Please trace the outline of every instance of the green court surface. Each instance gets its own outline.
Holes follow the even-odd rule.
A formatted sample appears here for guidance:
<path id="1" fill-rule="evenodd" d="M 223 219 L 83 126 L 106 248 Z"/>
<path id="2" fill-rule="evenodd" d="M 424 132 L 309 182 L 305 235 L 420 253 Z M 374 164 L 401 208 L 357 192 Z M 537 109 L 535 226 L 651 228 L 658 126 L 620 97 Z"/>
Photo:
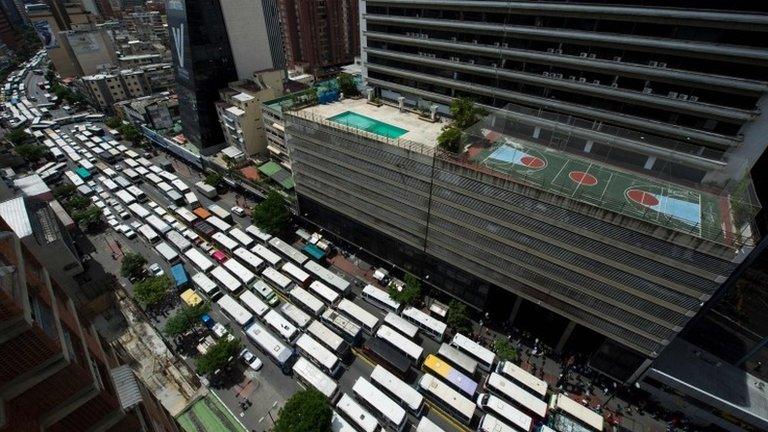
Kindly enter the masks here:
<path id="1" fill-rule="evenodd" d="M 485 129 L 484 134 L 486 139 L 492 143 L 490 147 L 470 147 L 468 153 L 470 160 L 499 172 L 507 174 L 544 190 L 601 208 L 653 223 L 657 225 L 719 242 L 724 240 L 724 220 L 730 221 L 729 201 L 725 198 L 604 165 L 563 152 L 534 145 Z"/>
<path id="2" fill-rule="evenodd" d="M 177 416 L 177 420 L 185 432 L 220 432 L 224 431 L 231 432 L 247 432 L 245 428 L 223 404 L 213 394 L 209 394 L 199 399 Z"/>

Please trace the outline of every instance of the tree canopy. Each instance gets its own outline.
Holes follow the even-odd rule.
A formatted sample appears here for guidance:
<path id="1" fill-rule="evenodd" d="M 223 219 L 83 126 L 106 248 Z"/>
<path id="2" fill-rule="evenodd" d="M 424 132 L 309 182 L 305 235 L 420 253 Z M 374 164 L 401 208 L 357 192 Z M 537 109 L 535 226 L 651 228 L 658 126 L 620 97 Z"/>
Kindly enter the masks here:
<path id="1" fill-rule="evenodd" d="M 346 96 L 356 96 L 361 95 L 354 81 L 354 77 L 350 74 L 346 73 L 340 73 L 337 79 L 341 92 Z"/>
<path id="2" fill-rule="evenodd" d="M 438 145 L 445 150 L 456 153 L 460 151 L 462 132 L 455 124 L 450 124 L 442 128 L 441 133 L 438 135 L 437 140 Z"/>
<path id="3" fill-rule="evenodd" d="M 139 130 L 133 124 L 127 123 L 119 126 L 118 130 L 121 134 L 123 139 L 127 140 L 134 144 L 138 143 L 142 140 L 143 136 Z"/>
<path id="4" fill-rule="evenodd" d="M 165 300 L 170 293 L 171 281 L 166 275 L 162 275 L 145 279 L 134 284 L 133 288 L 134 298 L 145 308 L 155 305 Z"/>
<path id="5" fill-rule="evenodd" d="M 216 188 L 218 188 L 223 181 L 223 177 L 218 173 L 214 172 L 209 172 L 206 176 L 204 180 L 205 183 Z"/>
<path id="6" fill-rule="evenodd" d="M 181 335 L 202 324 L 199 318 L 201 315 L 210 311 L 210 302 L 205 302 L 194 306 L 184 305 L 173 315 L 166 321 L 163 331 L 167 336 L 172 337 Z"/>
<path id="7" fill-rule="evenodd" d="M 29 162 L 36 162 L 41 159 L 44 158 L 48 151 L 46 147 L 37 144 L 29 143 L 23 143 L 25 144 L 20 144 L 15 147 L 15 152 Z"/>
<path id="8" fill-rule="evenodd" d="M 501 361 L 505 361 L 509 360 L 515 362 L 518 360 L 518 351 L 506 338 L 500 337 L 494 340 L 493 345 L 493 349 L 496 353 Z"/>
<path id="9" fill-rule="evenodd" d="M 71 216 L 81 229 L 85 231 L 92 231 L 101 225 L 101 218 L 102 210 L 95 206 L 90 206 L 82 210 L 74 211 Z"/>
<path id="10" fill-rule="evenodd" d="M 242 342 L 237 338 L 233 338 L 223 337 L 216 342 L 205 354 L 197 358 L 196 363 L 196 369 L 198 374 L 205 375 L 212 373 L 227 366 L 232 358 L 236 357 L 242 348 Z"/>
<path id="11" fill-rule="evenodd" d="M 277 192 L 273 190 L 269 192 L 265 200 L 253 207 L 252 218 L 254 224 L 265 231 L 273 235 L 278 235 L 286 230 L 290 222 L 290 212 L 283 197 Z"/>
<path id="12" fill-rule="evenodd" d="M 64 200 L 70 197 L 75 192 L 77 188 L 71 183 L 62 183 L 54 188 L 52 192 L 55 198 L 60 201 Z"/>
<path id="13" fill-rule="evenodd" d="M 29 134 L 19 127 L 8 132 L 4 135 L 5 139 L 17 146 L 25 142 L 31 138 Z"/>
<path id="14" fill-rule="evenodd" d="M 108 118 L 105 120 L 105 125 L 110 128 L 112 129 L 116 129 L 120 127 L 123 124 L 121 119 L 117 116 L 113 116 Z"/>
<path id="15" fill-rule="evenodd" d="M 146 265 L 147 261 L 145 257 L 139 254 L 133 253 L 127 253 L 123 258 L 121 265 L 121 274 L 122 276 L 130 279 L 137 278 L 143 275 L 144 271 L 144 266 Z"/>
<path id="16" fill-rule="evenodd" d="M 332 412 L 327 399 L 324 395 L 315 389 L 309 389 L 295 393 L 280 410 L 274 429 L 275 432 L 329 432 L 331 429 L 331 424 Z"/>
<path id="17" fill-rule="evenodd" d="M 459 98 L 455 98 L 451 103 L 450 110 L 454 123 L 459 129 L 464 130 L 476 123 L 483 114 L 485 110 L 478 108 L 472 100 L 466 97 L 461 97 Z"/>
<path id="18" fill-rule="evenodd" d="M 405 305 L 414 305 L 421 299 L 421 281 L 415 276 L 409 273 L 406 273 L 404 279 L 404 285 L 401 289 L 393 283 L 389 283 L 388 292 L 392 299 Z"/>
<path id="19" fill-rule="evenodd" d="M 457 332 L 466 333 L 471 332 L 472 328 L 471 321 L 467 312 L 467 308 L 465 304 L 457 300 L 451 300 L 449 304 L 449 308 L 446 319 L 448 325 L 454 328 Z"/>

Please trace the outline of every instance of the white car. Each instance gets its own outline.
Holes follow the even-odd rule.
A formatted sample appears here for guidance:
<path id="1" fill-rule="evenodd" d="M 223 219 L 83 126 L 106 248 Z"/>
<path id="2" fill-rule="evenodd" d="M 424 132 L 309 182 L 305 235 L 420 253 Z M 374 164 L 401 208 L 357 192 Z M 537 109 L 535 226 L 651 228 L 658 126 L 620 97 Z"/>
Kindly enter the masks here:
<path id="1" fill-rule="evenodd" d="M 131 239 L 136 237 L 137 235 L 135 231 L 129 226 L 125 224 L 122 224 L 117 227 L 117 230 L 121 232 L 126 238 Z"/>
<path id="2" fill-rule="evenodd" d="M 162 276 L 164 273 L 164 271 L 158 263 L 154 263 L 149 266 L 149 270 L 152 275 L 157 277 L 158 276 Z"/>
<path id="3" fill-rule="evenodd" d="M 103 201 L 99 200 L 94 200 L 94 204 L 100 209 L 104 209 L 106 208 L 106 204 Z"/>
<path id="4" fill-rule="evenodd" d="M 245 211 L 246 210 L 241 207 L 237 206 L 235 206 L 231 208 L 231 212 L 237 215 L 242 217 L 246 215 Z"/>
<path id="5" fill-rule="evenodd" d="M 214 334 L 217 338 L 221 338 L 226 336 L 227 340 L 234 340 L 234 336 L 230 334 L 226 327 L 222 324 L 220 323 L 216 323 L 211 329 Z"/>
<path id="6" fill-rule="evenodd" d="M 248 366 L 254 370 L 259 370 L 263 365 L 262 361 L 254 354 L 246 348 L 242 350 L 239 356 Z"/>
<path id="7" fill-rule="evenodd" d="M 131 214 L 126 210 L 124 209 L 118 213 L 121 219 L 125 220 L 130 218 L 131 216 Z"/>
<path id="8" fill-rule="evenodd" d="M 151 200 L 150 199 L 147 203 L 147 204 L 150 208 L 154 209 L 158 207 L 158 204 L 155 202 Z"/>
<path id="9" fill-rule="evenodd" d="M 186 228 L 182 223 L 177 220 L 174 220 L 171 224 L 171 226 L 175 229 L 180 232 L 182 232 L 187 229 Z"/>
<path id="10" fill-rule="evenodd" d="M 143 225 L 140 221 L 136 221 L 136 220 L 130 223 L 130 227 L 135 230 L 137 230 Z"/>
<path id="11" fill-rule="evenodd" d="M 117 230 L 117 227 L 121 224 L 119 224 L 118 220 L 113 217 L 111 217 L 107 219 L 108 224 L 114 229 Z"/>
<path id="12" fill-rule="evenodd" d="M 162 207 L 158 206 L 153 209 L 156 214 L 161 217 L 165 216 L 167 213 L 167 211 Z"/>

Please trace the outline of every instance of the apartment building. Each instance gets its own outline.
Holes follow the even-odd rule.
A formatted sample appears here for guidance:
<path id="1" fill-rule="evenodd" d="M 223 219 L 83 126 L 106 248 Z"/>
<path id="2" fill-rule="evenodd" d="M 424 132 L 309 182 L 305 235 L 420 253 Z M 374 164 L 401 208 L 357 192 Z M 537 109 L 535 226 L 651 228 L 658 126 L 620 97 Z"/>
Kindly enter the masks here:
<path id="1" fill-rule="evenodd" d="M 220 2 L 221 9 L 238 80 L 245 80 L 252 79 L 254 72 L 285 68 L 285 61 L 283 51 L 283 42 L 280 30 L 281 24 L 278 16 L 276 0 L 229 0 Z"/>
<path id="2" fill-rule="evenodd" d="M 104 110 L 111 111 L 114 103 L 128 99 L 132 99 L 151 94 L 152 90 L 145 71 L 140 69 L 135 69 L 131 70 L 120 70 L 109 73 L 102 73 L 85 76 L 79 79 L 76 84 L 79 89 L 92 104 Z"/>
<path id="3" fill-rule="evenodd" d="M 156 130 L 167 130 L 172 128 L 179 117 L 179 104 L 177 96 L 168 92 L 156 94 L 116 103 L 114 107 L 117 114 L 123 119 L 135 124 L 144 124 L 151 129 Z"/>

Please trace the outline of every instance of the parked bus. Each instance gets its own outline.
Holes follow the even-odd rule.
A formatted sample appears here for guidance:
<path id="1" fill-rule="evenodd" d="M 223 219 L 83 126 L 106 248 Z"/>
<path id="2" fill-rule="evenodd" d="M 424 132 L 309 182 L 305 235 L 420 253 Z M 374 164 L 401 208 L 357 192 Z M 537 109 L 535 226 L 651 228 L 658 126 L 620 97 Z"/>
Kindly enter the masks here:
<path id="1" fill-rule="evenodd" d="M 424 397 L 415 389 L 410 385 L 393 374 L 381 365 L 377 365 L 371 373 L 371 381 L 377 384 L 386 392 L 397 400 L 417 417 L 421 416 L 424 405 Z"/>
<path id="2" fill-rule="evenodd" d="M 322 313 L 321 318 L 339 333 L 349 344 L 354 345 L 358 343 L 361 337 L 361 327 L 353 322 L 345 316 L 340 314 L 336 310 L 328 309 Z"/>
<path id="3" fill-rule="evenodd" d="M 569 398 L 564 394 L 552 394 L 549 406 L 550 412 L 550 416 L 554 416 L 554 423 L 555 429 L 566 430 L 572 430 L 577 428 L 572 424 L 574 423 L 592 431 L 602 431 L 604 426 L 604 421 L 602 416 L 574 400 Z"/>
<path id="4" fill-rule="evenodd" d="M 161 242 L 155 245 L 155 249 L 167 262 L 172 263 L 178 260 L 179 257 L 176 251 L 169 245 L 165 242 Z"/>
<path id="5" fill-rule="evenodd" d="M 363 350 L 367 357 L 386 368 L 401 379 L 406 380 L 410 379 L 411 373 L 411 361 L 403 352 L 392 346 L 388 343 L 378 338 L 370 338 L 363 344 Z"/>
<path id="6" fill-rule="evenodd" d="M 467 355 L 446 343 L 442 343 L 437 354 L 444 359 L 471 377 L 475 376 L 477 371 L 477 362 Z"/>
<path id="7" fill-rule="evenodd" d="M 308 286 L 310 279 L 310 275 L 302 270 L 297 266 L 290 262 L 285 262 L 281 269 L 283 273 L 290 277 L 292 280 L 303 287 Z"/>
<path id="8" fill-rule="evenodd" d="M 332 377 L 338 376 L 342 370 L 342 364 L 338 357 L 319 342 L 308 334 L 303 334 L 296 340 L 296 350 L 301 353 L 326 373 Z"/>
<path id="9" fill-rule="evenodd" d="M 281 259 L 278 255 L 273 252 L 267 247 L 260 244 L 257 244 L 250 250 L 254 253 L 262 258 L 266 262 L 271 266 L 276 267 L 280 263 Z"/>
<path id="10" fill-rule="evenodd" d="M 340 298 L 339 294 L 320 281 L 313 281 L 309 286 L 309 290 L 318 296 L 324 302 L 328 305 L 331 306 L 335 305 Z"/>
<path id="11" fill-rule="evenodd" d="M 165 221 L 161 220 L 158 216 L 151 214 L 146 217 L 145 220 L 151 227 L 157 231 L 162 235 L 166 235 L 165 234 L 172 229 Z"/>
<path id="12" fill-rule="evenodd" d="M 223 208 L 215 204 L 210 204 L 212 205 L 207 206 L 208 210 L 213 214 L 223 220 L 228 222 L 232 222 L 232 217 L 230 213 Z"/>
<path id="13" fill-rule="evenodd" d="M 239 297 L 240 301 L 253 313 L 260 318 L 264 316 L 270 309 L 269 306 L 259 299 L 257 295 L 250 291 L 246 290 Z"/>
<path id="14" fill-rule="evenodd" d="M 170 243 L 171 243 L 182 253 L 186 251 L 192 247 L 191 242 L 182 235 L 182 234 L 175 230 L 172 230 L 166 233 L 166 237 Z"/>
<path id="15" fill-rule="evenodd" d="M 220 218 L 214 215 L 211 215 L 204 220 L 223 233 L 229 231 L 232 226 Z"/>
<path id="16" fill-rule="evenodd" d="M 264 261 L 243 247 L 239 247 L 233 251 L 233 254 L 241 260 L 248 267 L 253 271 L 260 272 L 264 265 Z"/>
<path id="17" fill-rule="evenodd" d="M 339 303 L 337 307 L 339 311 L 345 314 L 354 321 L 360 324 L 363 329 L 370 334 L 373 334 L 375 328 L 378 323 L 378 319 L 373 315 L 354 303 L 346 299 L 342 299 Z"/>
<path id="18" fill-rule="evenodd" d="M 423 354 L 423 348 L 418 344 L 407 338 L 393 329 L 386 325 L 381 325 L 376 332 L 376 337 L 385 341 L 394 347 L 400 350 L 408 356 L 412 360 L 416 362 L 420 361 L 421 357 Z"/>
<path id="19" fill-rule="evenodd" d="M 357 432 L 357 430 L 346 420 L 338 413 L 335 411 L 333 411 L 331 421 L 331 432 Z"/>
<path id="20" fill-rule="evenodd" d="M 528 432 L 532 429 L 533 422 L 532 418 L 495 395 L 489 394 L 480 394 L 477 399 L 477 405 L 487 413 L 492 414 L 504 421 L 523 431 Z"/>
<path id="21" fill-rule="evenodd" d="M 330 329 L 319 321 L 314 319 L 306 329 L 308 334 L 312 335 L 335 354 L 340 357 L 343 357 L 347 352 L 348 346 L 344 339 Z"/>
<path id="22" fill-rule="evenodd" d="M 495 361 L 495 353 L 484 347 L 478 343 L 458 332 L 451 341 L 452 346 L 459 349 L 478 361 L 478 364 L 481 369 L 487 372 L 491 370 Z"/>
<path id="23" fill-rule="evenodd" d="M 265 282 L 261 280 L 257 280 L 252 286 L 253 290 L 270 306 L 274 306 L 278 304 L 279 300 L 276 294 Z"/>
<path id="24" fill-rule="evenodd" d="M 519 432 L 519 430 L 503 422 L 499 419 L 490 414 L 485 414 L 481 419 L 478 425 L 477 432 Z"/>
<path id="25" fill-rule="evenodd" d="M 127 168 L 123 170 L 123 173 L 131 182 L 136 183 L 142 180 L 142 176 L 141 175 L 137 170 L 131 168 Z"/>
<path id="26" fill-rule="evenodd" d="M 195 286 L 201 290 L 207 297 L 213 300 L 217 299 L 220 294 L 217 284 L 209 278 L 203 273 L 199 272 L 192 276 L 192 280 Z"/>
<path id="27" fill-rule="evenodd" d="M 253 320 L 253 315 L 238 302 L 233 298 L 227 294 L 224 294 L 217 302 L 223 311 L 239 325 L 244 327 Z"/>
<path id="28" fill-rule="evenodd" d="M 263 231 L 257 227 L 253 225 L 249 225 L 245 230 L 249 234 L 261 242 L 264 243 L 268 242 L 273 236 Z"/>
<path id="29" fill-rule="evenodd" d="M 135 203 L 128 206 L 128 209 L 132 212 L 138 217 L 142 219 L 144 219 L 151 214 L 145 207 L 137 203 Z"/>
<path id="30" fill-rule="evenodd" d="M 269 283 L 274 287 L 286 293 L 291 284 L 291 280 L 286 276 L 281 273 L 275 269 L 271 267 L 267 267 L 262 271 L 262 275 L 268 283 Z"/>
<path id="31" fill-rule="evenodd" d="M 366 432 L 375 432 L 380 429 L 377 419 L 350 396 L 344 392 L 336 404 L 336 408 L 361 431 Z"/>
<path id="32" fill-rule="evenodd" d="M 272 329 L 278 333 L 282 338 L 292 345 L 299 333 L 298 329 L 279 313 L 273 309 L 268 312 L 263 318 L 264 322 Z"/>
<path id="33" fill-rule="evenodd" d="M 401 314 L 402 317 L 416 325 L 427 335 L 438 342 L 441 342 L 447 328 L 446 324 L 416 308 L 412 307 L 407 307 Z"/>
<path id="34" fill-rule="evenodd" d="M 184 199 L 189 206 L 193 208 L 197 206 L 199 206 L 200 203 L 195 193 L 190 191 L 184 194 Z"/>
<path id="35" fill-rule="evenodd" d="M 239 279 L 247 286 L 251 284 L 255 280 L 256 276 L 254 273 L 249 270 L 239 262 L 233 258 L 228 260 L 223 263 L 224 267 L 226 268 Z"/>
<path id="36" fill-rule="evenodd" d="M 206 255 L 195 248 L 192 248 L 184 252 L 184 256 L 199 270 L 204 273 L 206 273 L 214 267 L 214 263 Z"/>
<path id="37" fill-rule="evenodd" d="M 247 234 L 237 227 L 233 227 L 229 232 L 229 236 L 236 240 L 243 246 L 247 248 L 251 247 L 255 241 Z"/>
<path id="38" fill-rule="evenodd" d="M 462 423 L 469 424 L 473 417 L 476 409 L 475 403 L 471 400 L 463 396 L 458 392 L 429 373 L 424 373 L 419 381 L 419 389 L 455 418 L 460 420 Z"/>
<path id="39" fill-rule="evenodd" d="M 186 208 L 184 207 L 177 207 L 175 210 L 176 214 L 180 217 L 186 222 L 190 224 L 191 224 L 197 220 L 198 218 L 196 215 Z"/>
<path id="40" fill-rule="evenodd" d="M 290 303 L 284 303 L 280 308 L 284 315 L 296 326 L 300 329 L 304 329 L 311 321 L 311 317 L 304 312 L 296 306 Z"/>
<path id="41" fill-rule="evenodd" d="M 147 224 L 142 224 L 138 229 L 139 234 L 145 238 L 150 244 L 154 243 L 160 240 L 160 236 Z"/>
<path id="42" fill-rule="evenodd" d="M 268 242 L 275 250 L 298 265 L 304 264 L 309 258 L 305 255 L 299 251 L 283 241 L 276 237 L 272 237 Z"/>
<path id="43" fill-rule="evenodd" d="M 529 392 L 505 378 L 498 373 L 492 372 L 488 377 L 485 383 L 485 389 L 491 393 L 507 400 L 522 408 L 530 414 L 542 419 L 546 416 L 547 410 L 547 404 L 544 400 Z"/>
<path id="44" fill-rule="evenodd" d="M 328 398 L 332 400 L 337 392 L 338 386 L 334 381 L 313 364 L 303 357 L 299 357 L 293 366 L 293 371 L 298 380 L 305 386 L 313 387 Z"/>
<path id="45" fill-rule="evenodd" d="M 407 416 L 405 410 L 388 396 L 368 381 L 360 376 L 352 387 L 353 392 L 364 407 L 371 409 L 375 414 L 379 420 L 380 424 L 384 426 L 387 430 L 393 430 L 401 432 L 405 429 Z"/>
<path id="46" fill-rule="evenodd" d="M 211 270 L 210 274 L 220 285 L 228 291 L 233 293 L 239 291 L 243 287 L 239 280 L 229 273 L 224 267 L 220 266 L 216 266 Z"/>
<path id="47" fill-rule="evenodd" d="M 227 251 L 232 252 L 238 247 L 238 243 L 226 235 L 221 232 L 215 232 L 211 237 L 214 241 Z"/>
<path id="48" fill-rule="evenodd" d="M 183 181 L 179 179 L 173 179 L 175 180 L 171 180 L 171 183 L 180 193 L 185 194 L 191 191 L 187 184 Z"/>
<path id="49" fill-rule="evenodd" d="M 398 312 L 401 306 L 400 303 L 392 299 L 386 291 L 377 288 L 369 284 L 364 287 L 362 294 L 362 298 L 369 303 L 385 311 L 391 311 Z"/>
<path id="50" fill-rule="evenodd" d="M 193 210 L 193 213 L 201 219 L 204 220 L 212 216 L 210 212 L 206 209 L 203 207 L 198 207 Z"/>
<path id="51" fill-rule="evenodd" d="M 423 416 L 420 420 L 416 428 L 416 432 L 446 432 L 438 426 L 427 417 Z"/>
<path id="52" fill-rule="evenodd" d="M 139 187 L 132 185 L 127 188 L 127 191 L 139 202 L 143 202 L 147 200 L 147 196 L 146 195 Z"/>
<path id="53" fill-rule="evenodd" d="M 351 285 L 347 280 L 340 276 L 313 260 L 309 260 L 304 263 L 304 268 L 319 279 L 342 294 L 348 293 Z"/>
<path id="54" fill-rule="evenodd" d="M 496 372 L 515 384 L 520 386 L 542 399 L 546 396 L 548 386 L 546 382 L 523 369 L 510 361 L 500 361 L 496 368 Z"/>
<path id="55" fill-rule="evenodd" d="M 173 203 L 178 206 L 184 205 L 184 201 L 183 196 L 176 191 L 175 190 L 171 190 L 166 193 L 167 196 L 169 200 Z"/>
<path id="56" fill-rule="evenodd" d="M 323 302 L 299 286 L 292 288 L 289 294 L 296 304 L 308 311 L 314 316 L 319 316 L 325 308 L 325 306 Z"/>
<path id="57" fill-rule="evenodd" d="M 476 392 L 478 385 L 474 380 L 459 371 L 443 360 L 433 354 L 429 354 L 425 359 L 422 366 L 424 370 L 443 379 L 447 383 L 467 396 L 472 397 Z"/>
<path id="58" fill-rule="evenodd" d="M 384 319 L 384 323 L 395 329 L 405 336 L 411 339 L 415 339 L 417 335 L 418 331 L 418 327 L 412 324 L 408 321 L 392 312 L 388 312 Z"/>
<path id="59" fill-rule="evenodd" d="M 267 331 L 265 327 L 257 323 L 253 323 L 245 330 L 248 337 L 259 347 L 261 351 L 267 355 L 279 366 L 286 372 L 285 368 L 293 356 L 293 351 L 285 345 L 277 338 Z"/>

